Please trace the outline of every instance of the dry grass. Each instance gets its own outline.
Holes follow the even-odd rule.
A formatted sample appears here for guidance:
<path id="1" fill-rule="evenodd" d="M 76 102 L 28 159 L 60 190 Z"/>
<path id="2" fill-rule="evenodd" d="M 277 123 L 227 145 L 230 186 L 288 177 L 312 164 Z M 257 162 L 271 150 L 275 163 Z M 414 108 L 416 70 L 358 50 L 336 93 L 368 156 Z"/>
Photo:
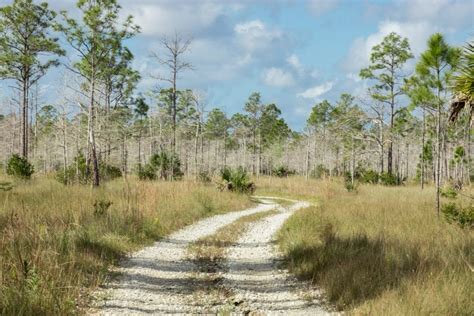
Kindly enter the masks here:
<path id="1" fill-rule="evenodd" d="M 127 253 L 201 218 L 219 213 L 246 208 L 254 204 L 245 196 L 224 192 L 219 194 L 214 187 L 186 181 L 169 183 L 157 182 L 140 182 L 133 179 L 110 182 L 98 189 L 82 186 L 63 186 L 52 179 L 37 178 L 25 183 L 17 182 L 12 190 L 7 192 L 0 191 L 0 314 L 11 315 L 61 315 L 80 314 L 90 289 L 103 282 L 109 265 L 115 263 Z M 12 181 L 2 176 L 0 181 Z"/>
<path id="2" fill-rule="evenodd" d="M 289 268 L 301 278 L 310 279 L 325 290 L 327 296 L 340 310 L 347 310 L 354 314 L 373 315 L 474 315 L 474 276 L 470 266 L 474 266 L 474 232 L 446 222 L 443 218 L 437 219 L 434 209 L 434 188 L 422 190 L 414 186 L 401 187 L 361 186 L 357 194 L 346 192 L 337 180 L 306 181 L 302 178 L 278 179 L 261 178 L 257 180 L 258 194 L 278 194 L 318 201 L 318 206 L 299 211 L 287 221 L 279 236 L 280 244 L 288 259 Z M 472 205 L 472 200 L 466 198 L 460 203 Z"/>

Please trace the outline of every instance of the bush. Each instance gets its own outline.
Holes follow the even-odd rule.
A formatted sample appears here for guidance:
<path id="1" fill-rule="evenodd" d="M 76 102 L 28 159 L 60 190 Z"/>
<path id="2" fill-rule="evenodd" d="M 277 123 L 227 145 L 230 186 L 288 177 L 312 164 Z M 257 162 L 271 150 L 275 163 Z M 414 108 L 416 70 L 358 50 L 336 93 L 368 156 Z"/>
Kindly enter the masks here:
<path id="1" fill-rule="evenodd" d="M 328 169 L 321 164 L 320 164 L 316 166 L 316 168 L 311 171 L 310 176 L 311 178 L 318 179 L 328 176 L 330 174 L 329 169 Z"/>
<path id="2" fill-rule="evenodd" d="M 280 166 L 273 169 L 273 175 L 274 175 L 281 178 L 286 177 L 287 177 L 290 175 L 296 174 L 295 173 L 295 171 L 289 169 L 288 167 L 284 166 Z"/>
<path id="3" fill-rule="evenodd" d="M 448 185 L 444 186 L 446 187 L 441 188 L 440 192 L 441 196 L 447 198 L 452 199 L 456 198 L 457 194 L 457 193 L 454 187 L 453 186 L 448 184 Z"/>
<path id="4" fill-rule="evenodd" d="M 145 167 L 149 173 L 152 172 L 158 175 L 160 179 L 167 180 L 178 180 L 182 178 L 183 174 L 181 170 L 181 162 L 179 158 L 176 153 L 170 153 L 166 151 L 161 151 L 160 153 L 152 155 L 149 162 Z"/>
<path id="5" fill-rule="evenodd" d="M 149 164 L 145 164 L 144 166 L 140 166 L 138 169 L 138 176 L 140 180 L 154 180 L 157 178 L 156 174 L 156 170 Z"/>
<path id="6" fill-rule="evenodd" d="M 344 185 L 347 191 L 350 192 L 357 191 L 357 187 L 356 178 L 354 174 L 354 182 L 352 182 L 351 172 L 346 172 L 344 175 Z"/>
<path id="7" fill-rule="evenodd" d="M 361 171 L 360 178 L 359 177 L 360 182 L 364 183 L 373 184 L 377 184 L 379 181 L 380 176 L 378 172 L 368 169 L 370 170 L 367 170 Z"/>
<path id="8" fill-rule="evenodd" d="M 91 180 L 92 172 L 91 169 L 91 174 L 87 177 L 87 169 L 86 160 L 83 154 L 79 153 L 74 159 L 74 162 L 64 170 L 60 171 L 56 173 L 56 179 L 60 182 L 66 185 L 74 183 L 86 184 Z M 112 180 L 122 176 L 121 168 L 103 163 L 99 163 L 99 174 L 101 179 L 106 180 Z"/>
<path id="9" fill-rule="evenodd" d="M 222 181 L 219 185 L 219 189 L 222 191 L 226 190 L 229 191 L 233 191 L 241 193 L 250 194 L 254 192 L 256 188 L 254 183 L 249 180 L 247 173 L 244 168 L 240 167 L 234 170 L 230 168 L 225 168 L 221 171 L 221 175 Z"/>
<path id="10" fill-rule="evenodd" d="M 56 180 L 57 180 L 65 185 L 76 183 L 87 184 L 86 160 L 83 154 L 79 153 L 74 159 L 74 162 L 65 170 L 60 171 L 56 173 Z"/>
<path id="11" fill-rule="evenodd" d="M 99 171 L 101 179 L 106 180 L 111 180 L 122 177 L 122 173 L 120 169 L 121 168 L 115 167 L 117 166 L 110 165 L 103 163 L 102 162 L 99 166 Z"/>
<path id="12" fill-rule="evenodd" d="M 398 185 L 401 184 L 400 178 L 399 180 L 398 177 L 392 173 L 385 172 L 380 174 L 380 182 L 385 185 L 392 186 Z"/>
<path id="13" fill-rule="evenodd" d="M 471 205 L 465 208 L 458 206 L 454 203 L 450 203 L 442 206 L 442 211 L 446 219 L 450 223 L 456 223 L 460 226 L 464 228 L 474 228 L 474 206 Z"/>
<path id="14" fill-rule="evenodd" d="M 25 157 L 20 157 L 19 155 L 15 154 L 8 160 L 7 165 L 7 167 L 6 171 L 8 175 L 11 175 L 18 178 L 25 179 L 30 179 L 32 174 L 34 173 L 34 168 L 28 161 Z"/>

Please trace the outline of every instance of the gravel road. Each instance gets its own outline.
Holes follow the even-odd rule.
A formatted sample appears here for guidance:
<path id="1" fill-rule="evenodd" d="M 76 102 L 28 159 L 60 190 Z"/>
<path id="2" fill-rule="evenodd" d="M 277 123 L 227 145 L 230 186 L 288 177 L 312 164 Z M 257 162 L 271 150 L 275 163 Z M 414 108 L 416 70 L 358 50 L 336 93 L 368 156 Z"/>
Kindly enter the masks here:
<path id="1" fill-rule="evenodd" d="M 295 210 L 308 206 L 303 202 L 298 202 L 285 209 L 271 200 L 261 200 L 263 204 L 251 209 L 219 215 L 199 221 L 132 255 L 118 270 L 120 277 L 95 294 L 96 299 L 89 314 L 98 315 L 179 314 L 214 314 L 221 313 L 265 315 L 274 313 L 319 315 L 325 313 L 318 300 L 319 293 L 309 289 L 305 284 L 297 281 L 278 267 L 280 258 L 272 242 L 273 236 L 283 223 Z M 276 209 L 281 212 L 251 224 L 249 228 L 237 242 L 227 250 L 227 261 L 220 272 L 220 292 L 224 286 L 227 295 L 220 303 L 209 306 L 206 295 L 215 296 L 217 291 L 196 295 L 199 289 L 209 288 L 209 281 L 204 278 L 192 261 L 188 260 L 186 250 L 189 245 L 201 238 L 211 235 L 221 228 L 244 216 Z"/>

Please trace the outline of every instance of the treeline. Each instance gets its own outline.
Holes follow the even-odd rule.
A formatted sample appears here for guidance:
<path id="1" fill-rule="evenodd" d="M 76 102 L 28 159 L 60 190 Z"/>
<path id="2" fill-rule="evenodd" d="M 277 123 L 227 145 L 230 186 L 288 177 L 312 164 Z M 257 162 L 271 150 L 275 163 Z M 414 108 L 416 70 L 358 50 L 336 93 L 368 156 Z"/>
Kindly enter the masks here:
<path id="1" fill-rule="evenodd" d="M 472 180 L 472 159 L 473 45 L 468 43 L 466 48 L 451 47 L 439 33 L 431 36 L 421 56 L 413 56 L 407 39 L 392 32 L 372 49 L 369 66 L 360 72 L 360 77 L 368 82 L 367 94 L 354 96 L 344 93 L 336 102 L 323 101 L 313 106 L 304 131 L 292 131 L 281 115 L 281 111 L 277 104 L 264 104 L 258 92 L 251 93 L 241 112 L 231 116 L 220 109 L 207 106 L 205 96 L 202 92 L 182 87 L 178 81 L 193 66 L 186 61 L 186 54 L 192 43 L 178 34 L 162 40 L 162 52 L 151 55 L 164 74 L 151 78 L 164 87 L 139 94 L 135 91 L 142 74 L 132 68 L 133 54 L 124 42 L 140 32 L 132 17 L 119 19 L 120 5 L 114 0 L 77 1 L 79 19 L 72 18 L 67 12 L 54 13 L 46 3 L 36 4 L 29 0 L 16 0 L 11 4 L 0 9 L 0 76 L 12 83 L 11 98 L 2 101 L 3 114 L 0 118 L 0 147 L 2 162 L 17 154 L 16 162 L 22 159 L 33 164 L 36 172 L 56 172 L 63 183 L 80 182 L 99 185 L 102 179 L 133 173 L 145 179 L 176 179 L 183 176 L 205 178 L 227 167 L 242 167 L 255 175 L 278 175 L 301 174 L 307 177 L 344 176 L 353 184 L 358 179 L 396 184 L 415 179 L 422 185 L 427 182 L 441 183 L 448 180 L 460 186 Z M 57 101 L 45 105 L 41 100 L 51 91 L 40 91 L 38 82 L 51 68 L 59 66 L 64 70 L 64 78 L 56 89 L 61 92 Z M 410 67 L 414 58 L 417 66 Z"/>

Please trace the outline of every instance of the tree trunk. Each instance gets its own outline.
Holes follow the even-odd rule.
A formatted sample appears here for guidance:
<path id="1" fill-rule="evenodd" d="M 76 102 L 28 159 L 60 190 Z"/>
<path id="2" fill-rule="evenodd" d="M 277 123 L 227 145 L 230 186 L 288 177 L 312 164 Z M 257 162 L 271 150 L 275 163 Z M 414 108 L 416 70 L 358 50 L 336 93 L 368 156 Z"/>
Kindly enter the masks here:
<path id="1" fill-rule="evenodd" d="M 29 98 L 28 94 L 29 88 L 29 79 L 25 76 L 22 81 L 22 93 L 21 118 L 22 116 L 21 123 L 21 153 L 24 158 L 28 159 L 28 104 Z"/>
<path id="2" fill-rule="evenodd" d="M 88 126 L 88 132 L 89 146 L 90 152 L 88 156 L 92 159 L 93 171 L 93 180 L 92 184 L 94 187 L 98 187 L 100 183 L 100 179 L 98 162 L 97 155 L 95 137 L 94 129 L 95 107 L 95 79 L 93 75 L 90 82 L 90 92 Z M 89 169 L 89 161 L 86 168 Z M 94 72 L 94 69 L 91 70 Z"/>

